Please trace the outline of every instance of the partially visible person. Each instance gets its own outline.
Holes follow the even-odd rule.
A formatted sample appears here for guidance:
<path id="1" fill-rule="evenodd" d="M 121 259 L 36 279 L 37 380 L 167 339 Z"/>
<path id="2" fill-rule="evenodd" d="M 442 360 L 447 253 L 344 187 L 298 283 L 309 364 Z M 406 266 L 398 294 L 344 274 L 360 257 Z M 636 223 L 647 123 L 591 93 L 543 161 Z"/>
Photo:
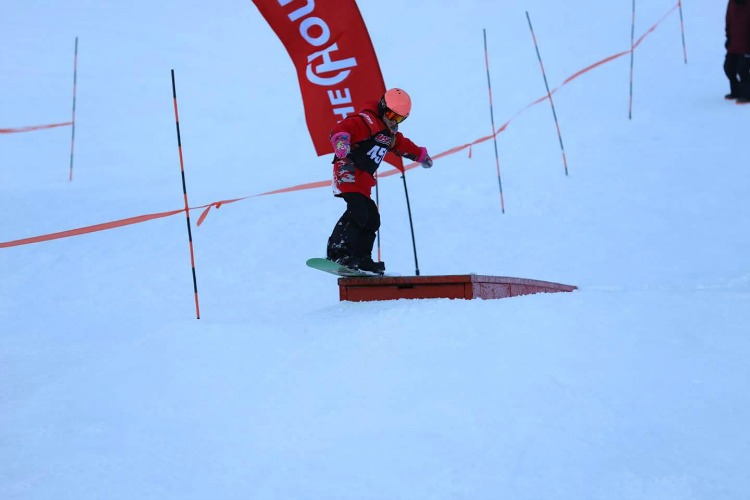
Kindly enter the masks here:
<path id="1" fill-rule="evenodd" d="M 730 83 L 730 93 L 725 96 L 726 99 L 735 99 L 738 104 L 745 104 L 750 103 L 750 2 L 746 0 L 729 0 L 726 15 L 726 55 L 724 65 L 724 71 Z"/>
<path id="2" fill-rule="evenodd" d="M 349 116 L 334 126 L 331 132 L 331 142 L 334 148 L 333 169 L 333 183 L 334 195 L 346 201 L 347 208 L 336 224 L 328 240 L 327 249 L 327 258 L 349 268 L 383 275 L 385 268 L 384 262 L 374 262 L 371 255 L 377 232 L 380 226 L 380 217 L 377 205 L 371 198 L 371 191 L 376 183 L 374 175 L 388 151 L 420 163 L 425 168 L 431 167 L 433 163 L 425 148 L 417 145 L 398 131 L 398 125 L 409 116 L 411 109 L 411 97 L 402 89 L 394 88 L 386 91 L 380 99 L 366 102 L 357 114 Z"/>

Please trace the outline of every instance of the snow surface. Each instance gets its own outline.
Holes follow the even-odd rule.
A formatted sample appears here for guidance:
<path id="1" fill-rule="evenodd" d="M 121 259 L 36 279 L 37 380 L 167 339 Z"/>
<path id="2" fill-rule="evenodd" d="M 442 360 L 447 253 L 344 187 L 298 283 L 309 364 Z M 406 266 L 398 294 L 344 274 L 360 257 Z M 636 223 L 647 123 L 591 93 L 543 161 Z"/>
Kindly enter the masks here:
<path id="1" fill-rule="evenodd" d="M 630 48 L 631 1 L 360 1 L 387 85 L 406 88 L 414 100 L 413 114 L 401 129 L 434 155 L 491 133 L 482 31 L 487 29 L 496 126 L 514 119 L 498 140 L 506 213 L 502 215 L 492 141 L 439 159 L 431 170 L 411 169 L 407 175 L 421 275 L 474 273 L 546 280 L 578 285 L 576 292 L 482 301 L 421 300 L 341 304 L 334 277 L 305 268 L 306 258 L 319 255 L 344 205 L 325 188 L 261 197 L 251 195 L 329 178 L 330 157 L 316 157 L 306 128 L 296 75 L 284 48 L 250 1 L 28 0 L 0 3 L 0 129 L 70 121 L 74 38 L 80 36 L 74 181 L 68 182 L 70 127 L 0 136 L 0 241 L 4 242 L 183 207 L 169 70 L 175 70 L 190 206 L 250 196 L 212 211 L 200 227 L 194 226 L 201 210 L 191 211 L 201 315 L 196 321 L 185 219 L 182 214 L 112 230 L 0 250 L 0 499 L 172 499 L 735 499 L 750 498 L 750 306 L 750 277 L 747 128 L 749 110 L 722 99 L 729 88 L 722 72 L 725 2 L 686 0 L 684 8 L 688 64 L 683 61 L 679 14 L 674 10 L 634 52 L 633 120 L 628 119 L 630 54 L 596 67 L 558 90 L 554 97 L 570 173 L 566 178 L 549 102 L 525 107 L 546 93 L 524 11 L 531 15 L 551 88 L 597 61 Z M 392 272 L 413 274 L 414 262 L 401 178 L 393 175 L 381 181 L 382 257 Z M 675 4 L 670 0 L 638 2 L 636 38 L 660 20 Z"/>

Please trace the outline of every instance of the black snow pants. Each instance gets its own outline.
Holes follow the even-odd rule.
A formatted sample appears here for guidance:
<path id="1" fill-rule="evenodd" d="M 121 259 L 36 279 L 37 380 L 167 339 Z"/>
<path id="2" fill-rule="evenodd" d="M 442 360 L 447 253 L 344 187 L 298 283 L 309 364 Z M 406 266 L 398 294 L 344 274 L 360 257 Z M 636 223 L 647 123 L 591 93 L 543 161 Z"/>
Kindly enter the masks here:
<path id="1" fill-rule="evenodd" d="M 347 204 L 346 210 L 336 224 L 328 241 L 327 250 L 327 257 L 332 260 L 336 260 L 342 257 L 349 256 L 360 258 L 370 257 L 376 237 L 376 233 L 380 226 L 380 217 L 377 206 L 371 198 L 359 193 L 343 193 L 338 195 L 345 200 Z"/>

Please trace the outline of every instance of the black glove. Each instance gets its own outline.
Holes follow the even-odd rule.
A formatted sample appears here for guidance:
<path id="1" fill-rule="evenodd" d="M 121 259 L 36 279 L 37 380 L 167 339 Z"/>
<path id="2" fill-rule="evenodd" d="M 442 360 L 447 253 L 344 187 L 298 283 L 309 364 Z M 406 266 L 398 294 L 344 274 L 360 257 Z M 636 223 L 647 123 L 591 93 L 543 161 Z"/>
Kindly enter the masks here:
<path id="1" fill-rule="evenodd" d="M 426 156 L 421 163 L 421 166 L 424 168 L 431 168 L 433 165 L 433 161 L 430 156 Z"/>

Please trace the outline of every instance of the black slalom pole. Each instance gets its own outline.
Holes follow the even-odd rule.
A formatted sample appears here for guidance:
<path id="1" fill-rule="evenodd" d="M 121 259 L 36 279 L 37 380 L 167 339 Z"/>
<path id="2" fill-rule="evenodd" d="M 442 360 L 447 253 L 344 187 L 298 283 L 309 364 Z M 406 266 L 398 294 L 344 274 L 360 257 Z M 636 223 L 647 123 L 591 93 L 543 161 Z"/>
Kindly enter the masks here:
<path id="1" fill-rule="evenodd" d="M 682 42 L 683 49 L 684 63 L 686 64 L 688 63 L 687 58 L 685 39 L 685 35 L 683 15 L 682 0 L 678 0 L 679 13 L 680 17 L 680 22 Z"/>
<path id="2" fill-rule="evenodd" d="M 200 313 L 197 284 L 194 252 L 189 211 L 189 207 L 186 186 L 184 165 L 181 140 L 175 81 L 175 74 L 172 68 L 171 74 L 173 97 L 179 157 L 185 209 L 190 256 L 193 282 L 195 307 L 197 319 L 200 319 Z"/>
<path id="3" fill-rule="evenodd" d="M 491 86 L 490 77 L 489 62 L 487 44 L 486 29 L 483 29 L 485 57 L 487 76 L 489 96 L 489 103 L 493 136 L 494 146 L 496 161 L 496 167 L 500 193 L 501 211 L 504 215 L 505 212 L 503 191 L 500 170 L 500 166 L 497 143 L 497 132 L 495 128 Z"/>
<path id="4" fill-rule="evenodd" d="M 73 181 L 73 172 L 74 150 L 75 136 L 76 114 L 76 98 L 77 76 L 78 45 L 78 39 L 77 35 L 75 39 L 74 57 L 73 80 L 72 118 L 72 122 L 71 142 L 69 172 L 69 181 Z"/>
<path id="5" fill-rule="evenodd" d="M 381 254 L 381 245 L 380 230 L 379 228 L 376 234 L 377 240 L 377 259 L 379 262 L 382 261 Z M 379 184 L 377 175 L 377 171 L 374 175 L 376 183 L 375 185 L 376 199 L 376 205 L 379 211 Z"/>
<path id="6" fill-rule="evenodd" d="M 631 31 L 631 38 L 630 61 L 630 72 L 629 95 L 629 109 L 628 118 L 632 120 L 633 96 L 633 84 L 634 62 L 634 55 L 635 41 L 634 37 L 635 33 L 635 26 L 636 4 L 635 0 L 633 0 L 632 3 Z"/>
<path id="7" fill-rule="evenodd" d="M 561 149 L 565 175 L 568 176 L 568 168 L 566 156 L 560 129 L 559 123 L 555 109 L 553 98 L 549 86 L 540 52 L 528 11 L 526 11 L 526 15 L 538 59 L 543 77 L 546 90 L 547 90 L 547 97 L 550 103 L 553 116 Z"/>
<path id="8" fill-rule="evenodd" d="M 415 238 L 413 223 L 411 212 L 407 185 L 405 175 L 405 170 L 403 170 L 401 178 L 402 178 L 405 192 L 406 201 L 408 214 L 412 240 L 415 264 L 415 275 L 418 276 L 420 275 L 417 253 Z"/>

